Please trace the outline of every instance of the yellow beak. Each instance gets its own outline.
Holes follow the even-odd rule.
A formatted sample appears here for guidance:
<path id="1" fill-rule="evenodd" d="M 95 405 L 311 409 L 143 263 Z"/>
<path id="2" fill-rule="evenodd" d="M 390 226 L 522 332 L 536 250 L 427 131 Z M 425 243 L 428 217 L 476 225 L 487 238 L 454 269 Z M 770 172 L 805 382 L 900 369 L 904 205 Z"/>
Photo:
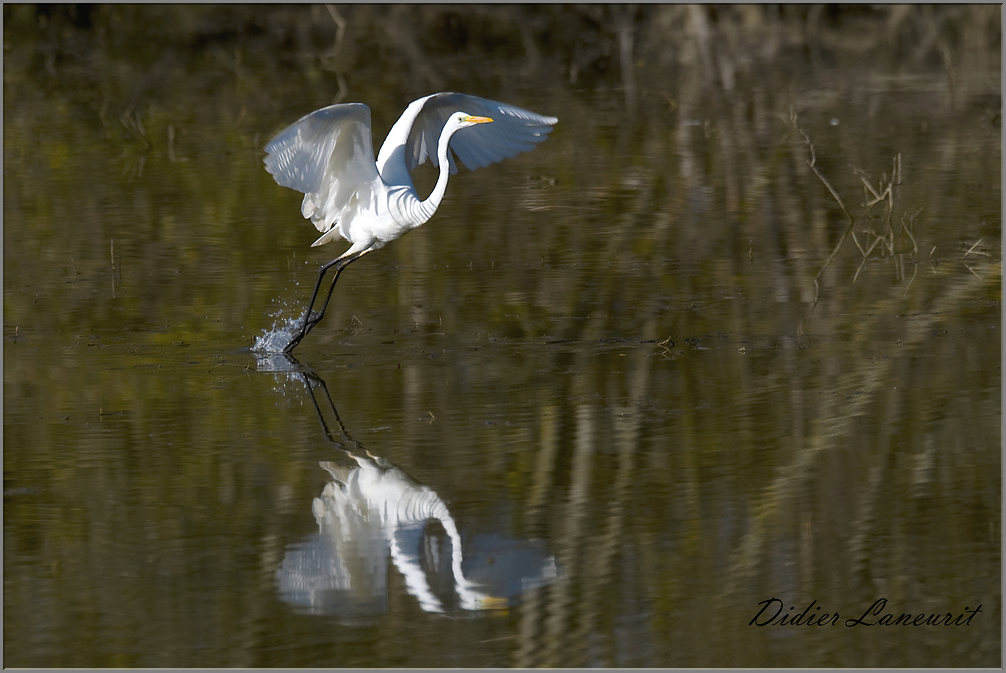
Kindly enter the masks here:
<path id="1" fill-rule="evenodd" d="M 465 121 L 469 123 L 476 123 L 474 124 L 494 122 L 492 118 L 485 117 L 475 116 L 468 115 L 470 116 L 465 117 Z"/>
<path id="2" fill-rule="evenodd" d="M 491 596 L 485 596 L 478 601 L 478 609 L 483 610 L 507 610 L 509 606 L 509 600 L 506 598 Z"/>

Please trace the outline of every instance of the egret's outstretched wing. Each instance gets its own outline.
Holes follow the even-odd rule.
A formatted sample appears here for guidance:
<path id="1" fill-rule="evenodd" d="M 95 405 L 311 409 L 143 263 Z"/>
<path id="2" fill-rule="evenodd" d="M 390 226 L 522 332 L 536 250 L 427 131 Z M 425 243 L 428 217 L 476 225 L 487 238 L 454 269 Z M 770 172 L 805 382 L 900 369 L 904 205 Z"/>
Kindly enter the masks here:
<path id="1" fill-rule="evenodd" d="M 264 160 L 267 170 L 280 185 L 292 188 L 303 193 L 315 193 L 321 190 L 327 168 L 333 168 L 333 178 L 355 182 L 372 181 L 376 175 L 372 142 L 370 109 L 364 104 L 352 103 L 329 106 L 308 114 L 279 133 L 264 147 L 268 155 Z M 341 149 L 338 155 L 332 155 L 337 146 Z"/>
<path id="2" fill-rule="evenodd" d="M 452 137 L 450 147 L 465 166 L 471 170 L 497 162 L 531 149 L 546 138 L 558 120 L 554 117 L 545 116 L 508 104 L 459 93 L 439 93 L 427 97 L 421 107 L 409 133 L 405 151 L 406 166 L 410 171 L 428 159 L 438 167 L 437 147 L 441 132 L 449 116 L 454 112 L 462 111 L 472 115 L 490 117 L 495 122 L 468 128 Z M 458 172 L 449 154 L 451 173 Z"/>
<path id="3" fill-rule="evenodd" d="M 306 194 L 302 210 L 305 217 L 311 219 L 319 230 L 328 231 L 337 217 L 355 195 L 359 198 L 354 203 L 363 204 L 373 199 L 375 182 L 379 180 L 373 152 L 370 109 L 364 104 L 353 103 L 329 106 L 308 114 L 275 136 L 265 147 L 267 154 L 264 160 L 267 170 L 279 184 Z"/>

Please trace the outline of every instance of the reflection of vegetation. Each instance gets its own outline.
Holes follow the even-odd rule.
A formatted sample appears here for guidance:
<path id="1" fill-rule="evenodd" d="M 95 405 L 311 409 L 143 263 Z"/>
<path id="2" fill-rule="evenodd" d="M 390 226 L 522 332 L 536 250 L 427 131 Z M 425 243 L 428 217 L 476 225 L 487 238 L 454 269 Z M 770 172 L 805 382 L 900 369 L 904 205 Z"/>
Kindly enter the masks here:
<path id="1" fill-rule="evenodd" d="M 434 653 L 449 647 L 471 665 L 996 665 L 1002 638 L 994 617 L 963 630 L 878 635 L 822 630 L 787 641 L 736 625 L 774 594 L 792 604 L 849 599 L 824 608 L 848 612 L 883 595 L 907 612 L 1000 605 L 1001 253 L 1000 7 L 995 6 L 785 7 L 340 7 L 345 33 L 325 7 L 97 6 L 90 10 L 4 5 L 4 311 L 5 351 L 5 568 L 7 627 L 7 653 L 14 665 L 318 665 L 445 665 Z M 492 187 L 458 176 L 437 224 L 389 246 L 387 258 L 346 277 L 347 293 L 311 352 L 353 429 L 388 436 L 381 449 L 422 482 L 435 480 L 459 520 L 489 519 L 552 540 L 570 582 L 539 590 L 508 618 L 518 639 L 497 639 L 475 621 L 424 631 L 407 611 L 392 609 L 370 640 L 350 649 L 327 633 L 297 649 L 279 639 L 302 628 L 276 612 L 272 575 L 318 489 L 316 422 L 296 401 L 277 407 L 272 379 L 248 373 L 233 349 L 268 327 L 275 297 L 298 301 L 317 273 L 310 228 L 292 216 L 298 200 L 275 186 L 261 165 L 261 144 L 287 121 L 340 97 L 373 103 L 375 131 L 381 137 L 409 100 L 439 88 L 490 96 L 560 117 L 554 137 L 525 160 L 499 165 Z M 901 154 L 899 198 L 919 252 L 918 274 L 892 272 L 893 261 L 843 246 L 819 278 L 821 301 L 796 334 L 814 299 L 814 279 L 849 221 L 809 166 L 806 143 L 788 122 L 791 107 L 816 148 L 816 166 L 855 213 L 864 183 L 851 165 L 878 176 Z"/>
<path id="2" fill-rule="evenodd" d="M 900 187 L 903 179 L 900 153 L 893 159 L 890 177 L 885 172 L 877 181 L 876 186 L 872 185 L 864 171 L 855 168 L 865 188 L 864 210 L 860 218 L 862 230 L 860 234 L 866 239 L 862 244 L 856 236 L 857 218 L 850 213 L 843 200 L 827 179 L 816 167 L 816 158 L 812 140 L 798 127 L 795 113 L 791 109 L 790 120 L 806 141 L 811 157 L 806 163 L 826 187 L 849 221 L 847 228 L 813 279 L 815 291 L 811 311 L 819 302 L 819 287 L 818 280 L 838 253 L 845 241 L 851 236 L 863 258 L 852 278 L 853 284 L 876 249 L 881 260 L 890 257 L 894 262 L 896 280 L 905 281 L 905 257 L 913 267 L 913 273 L 904 292 L 907 294 L 922 262 L 918 245 L 913 232 L 916 220 L 924 208 L 920 208 L 911 215 L 901 213 L 897 226 L 895 222 L 896 205 L 895 188 Z M 883 204 L 883 213 L 880 217 L 870 216 L 876 204 Z M 961 259 L 968 257 L 980 243 L 980 238 Z M 981 279 L 973 269 L 965 264 L 966 268 Z M 910 251 L 904 238 L 911 243 Z M 987 257 L 988 253 L 978 253 Z"/>

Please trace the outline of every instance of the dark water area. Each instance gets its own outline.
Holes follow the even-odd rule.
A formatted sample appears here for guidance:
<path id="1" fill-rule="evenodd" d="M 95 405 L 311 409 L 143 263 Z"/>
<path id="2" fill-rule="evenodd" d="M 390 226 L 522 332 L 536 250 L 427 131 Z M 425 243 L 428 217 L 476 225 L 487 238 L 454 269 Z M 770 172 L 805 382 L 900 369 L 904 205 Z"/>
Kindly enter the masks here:
<path id="1" fill-rule="evenodd" d="M 1001 666 L 1002 281 L 1001 8 L 997 6 L 851 8 L 680 6 L 41 7 L 4 5 L 4 665 L 10 667 L 534 667 Z M 302 114 L 339 101 L 370 105 L 376 146 L 411 100 L 441 90 L 468 92 L 560 119 L 548 141 L 519 157 L 451 177 L 444 203 L 427 224 L 356 263 L 342 275 L 327 315 L 289 358 L 251 352 L 253 342 L 303 311 L 321 264 L 343 252 L 343 243 L 311 249 L 318 232 L 299 215 L 301 195 L 277 185 L 263 167 L 263 144 Z M 421 196 L 436 180 L 428 163 L 416 171 Z"/>

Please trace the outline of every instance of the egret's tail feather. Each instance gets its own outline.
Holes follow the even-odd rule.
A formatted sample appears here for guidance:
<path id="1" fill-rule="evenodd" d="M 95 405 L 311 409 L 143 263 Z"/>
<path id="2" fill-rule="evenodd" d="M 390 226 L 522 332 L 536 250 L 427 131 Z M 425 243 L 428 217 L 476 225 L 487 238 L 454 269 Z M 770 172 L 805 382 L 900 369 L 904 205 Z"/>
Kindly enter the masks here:
<path id="1" fill-rule="evenodd" d="M 341 235 L 337 224 L 311 244 L 315 247 L 331 242 Z"/>

